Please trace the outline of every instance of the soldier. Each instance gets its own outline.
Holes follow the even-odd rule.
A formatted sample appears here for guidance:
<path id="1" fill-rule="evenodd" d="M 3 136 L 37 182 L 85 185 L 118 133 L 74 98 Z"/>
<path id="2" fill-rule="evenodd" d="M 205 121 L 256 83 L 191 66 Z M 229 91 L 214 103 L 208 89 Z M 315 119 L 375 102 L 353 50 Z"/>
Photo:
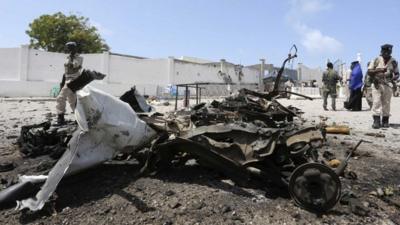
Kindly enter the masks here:
<path id="1" fill-rule="evenodd" d="M 337 96 L 336 89 L 337 82 L 340 80 L 340 76 L 338 74 L 333 68 L 333 64 L 329 61 L 327 64 L 327 69 L 323 74 L 322 79 L 323 85 L 322 89 L 323 99 L 323 106 L 324 110 L 328 110 L 327 107 L 327 101 L 328 95 L 330 95 L 332 100 L 332 110 L 336 111 L 336 102 L 335 100 Z"/>
<path id="2" fill-rule="evenodd" d="M 61 125 L 65 123 L 64 115 L 66 108 L 66 101 L 68 100 L 70 107 L 74 111 L 76 104 L 76 96 L 67 86 L 67 84 L 78 77 L 81 73 L 80 71 L 82 67 L 83 59 L 77 52 L 77 44 L 74 42 L 67 42 L 66 45 L 67 51 L 71 54 L 67 57 L 67 61 L 64 65 L 65 71 L 60 87 L 61 89 L 56 101 L 56 108 L 58 116 L 57 121 L 58 124 Z"/>
<path id="3" fill-rule="evenodd" d="M 399 78 L 399 71 L 397 62 L 391 55 L 393 46 L 389 44 L 381 45 L 381 55 L 371 62 L 368 68 L 368 73 L 371 79 L 372 85 L 372 90 L 373 104 L 372 109 L 374 122 L 373 123 L 372 128 L 377 129 L 381 127 L 389 127 L 390 106 L 390 102 L 392 94 L 393 82 Z M 382 117 L 382 124 L 381 121 L 381 115 Z"/>

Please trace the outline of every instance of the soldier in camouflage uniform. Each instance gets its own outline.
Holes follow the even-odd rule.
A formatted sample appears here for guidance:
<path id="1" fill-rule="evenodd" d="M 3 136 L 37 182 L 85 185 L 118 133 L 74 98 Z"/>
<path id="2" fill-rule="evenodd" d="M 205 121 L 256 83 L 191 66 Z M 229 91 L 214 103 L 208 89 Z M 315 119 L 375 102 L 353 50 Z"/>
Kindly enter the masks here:
<path id="1" fill-rule="evenodd" d="M 399 73 L 398 64 L 396 60 L 391 56 L 393 46 L 389 44 L 381 45 L 381 55 L 371 62 L 368 68 L 368 73 L 371 79 L 372 85 L 373 107 L 372 105 L 373 119 L 374 121 L 372 126 L 375 130 L 381 127 L 389 127 L 390 105 L 392 94 L 393 82 L 399 78 Z M 381 120 L 381 115 L 382 117 L 382 123 Z"/>
<path id="2" fill-rule="evenodd" d="M 78 77 L 81 73 L 80 71 L 82 67 L 83 59 L 77 52 L 77 46 L 75 42 L 66 42 L 66 47 L 70 54 L 67 58 L 67 62 L 64 64 L 65 72 L 62 82 L 60 85 L 61 89 L 59 94 L 56 100 L 56 108 L 58 116 L 57 122 L 60 126 L 65 123 L 64 116 L 66 109 L 66 101 L 68 100 L 70 107 L 74 111 L 76 104 L 76 96 L 67 86 L 67 84 Z"/>
<path id="3" fill-rule="evenodd" d="M 336 102 L 337 92 L 336 90 L 337 82 L 341 79 L 337 72 L 333 69 L 333 65 L 330 61 L 327 64 L 327 69 L 323 74 L 322 79 L 323 85 L 322 89 L 323 99 L 323 106 L 324 110 L 328 110 L 327 107 L 327 101 L 328 95 L 330 95 L 332 100 L 332 110 L 336 111 Z"/>

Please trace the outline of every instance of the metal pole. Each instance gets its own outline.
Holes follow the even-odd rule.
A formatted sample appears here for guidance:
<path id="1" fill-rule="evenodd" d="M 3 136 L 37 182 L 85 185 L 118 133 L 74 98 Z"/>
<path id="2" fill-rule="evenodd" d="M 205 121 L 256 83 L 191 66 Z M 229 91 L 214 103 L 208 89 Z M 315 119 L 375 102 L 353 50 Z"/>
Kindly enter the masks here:
<path id="1" fill-rule="evenodd" d="M 265 91 L 264 88 L 264 84 L 263 80 L 265 71 L 265 59 L 260 59 L 261 63 L 260 66 L 260 70 L 259 85 L 259 92 L 263 92 Z"/>
<path id="2" fill-rule="evenodd" d="M 177 110 L 178 96 L 178 87 L 180 86 L 176 86 L 176 90 L 175 95 L 176 93 L 175 104 L 175 110 Z"/>
<path id="3" fill-rule="evenodd" d="M 199 104 L 198 95 L 198 84 L 196 84 L 196 104 Z"/>
<path id="4" fill-rule="evenodd" d="M 202 88 L 200 88 L 199 91 L 199 103 L 201 103 L 201 92 Z"/>
<path id="5" fill-rule="evenodd" d="M 190 98 L 188 91 L 188 87 L 186 84 L 185 89 L 185 107 L 189 107 L 189 96 Z"/>

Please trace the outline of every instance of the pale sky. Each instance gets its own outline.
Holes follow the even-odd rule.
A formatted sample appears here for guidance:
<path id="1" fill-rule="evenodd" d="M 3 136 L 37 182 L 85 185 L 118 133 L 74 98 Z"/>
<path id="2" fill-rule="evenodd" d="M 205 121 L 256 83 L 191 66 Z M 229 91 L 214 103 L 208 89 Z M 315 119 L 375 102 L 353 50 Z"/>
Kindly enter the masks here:
<path id="1" fill-rule="evenodd" d="M 101 1 L 87 0 L 0 0 L 0 47 L 15 47 L 29 43 L 29 38 L 25 33 L 31 21 L 43 14 L 52 14 L 58 12 L 79 14 L 89 18 L 91 24 L 96 26 L 113 52 L 155 58 L 190 56 L 217 61 L 222 58 L 232 62 L 247 65 L 259 63 L 259 58 L 265 58 L 267 62 L 279 65 L 285 57 L 291 45 L 296 44 L 299 49 L 297 63 L 301 62 L 312 67 L 324 67 L 327 59 L 334 61 L 339 58 L 348 63 L 355 60 L 358 52 L 362 53 L 363 64 L 378 55 L 382 44 L 389 43 L 394 45 L 393 56 L 400 59 L 400 0 L 335 0 L 196 0 L 105 0 Z"/>

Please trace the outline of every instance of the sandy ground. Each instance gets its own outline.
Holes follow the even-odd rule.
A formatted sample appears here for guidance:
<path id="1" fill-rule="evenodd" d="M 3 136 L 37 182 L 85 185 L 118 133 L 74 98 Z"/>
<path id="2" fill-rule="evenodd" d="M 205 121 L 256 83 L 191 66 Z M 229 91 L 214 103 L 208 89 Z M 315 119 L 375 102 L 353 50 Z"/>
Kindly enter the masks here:
<path id="1" fill-rule="evenodd" d="M 337 111 L 324 111 L 322 107 L 322 100 L 319 99 L 311 101 L 301 100 L 287 100 L 283 99 L 279 101 L 285 105 L 292 105 L 301 109 L 306 113 L 302 116 L 309 122 L 314 123 L 320 123 L 323 119 L 327 125 L 337 124 L 338 125 L 348 125 L 351 130 L 351 135 L 344 137 L 345 140 L 351 140 L 355 141 L 361 139 L 373 142 L 372 144 L 368 144 L 374 150 L 373 146 L 385 147 L 387 151 L 376 151 L 376 155 L 384 157 L 388 156 L 400 160 L 400 98 L 392 98 L 391 109 L 390 128 L 380 129 L 376 130 L 371 128 L 372 122 L 372 113 L 369 109 L 369 107 L 365 99 L 363 99 L 363 104 L 362 111 L 358 112 L 348 111 L 343 108 L 343 99 L 338 99 L 337 103 Z M 386 137 L 378 137 L 368 136 L 369 134 L 379 134 Z M 330 109 L 330 98 L 328 101 L 328 109 Z"/>
<path id="2" fill-rule="evenodd" d="M 400 209 L 368 194 L 377 188 L 392 187 L 400 190 L 400 98 L 392 98 L 391 128 L 375 130 L 371 129 L 372 117 L 365 101 L 361 112 L 350 112 L 343 109 L 343 102 L 339 99 L 337 103 L 338 111 L 323 111 L 322 100 L 279 100 L 282 104 L 296 106 L 306 113 L 302 116 L 311 124 L 317 124 L 323 121 L 328 124 L 348 125 L 351 129 L 351 135 L 329 135 L 327 146 L 323 146 L 343 157 L 345 151 L 353 146 L 360 138 L 374 143 L 364 143 L 358 148 L 359 155 L 350 161 L 348 170 L 356 172 L 358 180 L 342 180 L 344 190 L 351 190 L 371 210 L 367 217 L 357 216 L 349 212 L 347 206 L 338 205 L 330 212 L 324 215 L 316 215 L 296 207 L 290 199 L 272 197 L 264 190 L 237 187 L 228 179 L 212 171 L 194 166 L 183 169 L 175 169 L 150 177 L 133 177 L 138 168 L 133 165 L 128 166 L 116 165 L 105 165 L 91 170 L 61 184 L 57 191 L 57 199 L 47 208 L 40 213 L 20 212 L 10 209 L 0 210 L 0 224 L 391 224 L 400 224 Z M 50 118 L 55 119 L 55 102 L 51 99 L 17 99 L 1 98 L 0 103 L 0 161 L 12 160 L 18 165 L 14 172 L 0 173 L 1 182 L 0 189 L 17 173 L 36 174 L 33 170 L 18 171 L 18 166 L 29 163 L 21 159 L 15 143 L 22 125 L 42 122 Z M 173 103 L 169 106 L 154 106 L 158 111 L 165 111 L 173 108 Z M 379 133 L 381 137 L 371 137 L 367 133 Z M 399 192 L 395 192 L 393 199 L 399 200 Z M 73 119 L 73 114 L 68 114 L 67 118 Z"/>

